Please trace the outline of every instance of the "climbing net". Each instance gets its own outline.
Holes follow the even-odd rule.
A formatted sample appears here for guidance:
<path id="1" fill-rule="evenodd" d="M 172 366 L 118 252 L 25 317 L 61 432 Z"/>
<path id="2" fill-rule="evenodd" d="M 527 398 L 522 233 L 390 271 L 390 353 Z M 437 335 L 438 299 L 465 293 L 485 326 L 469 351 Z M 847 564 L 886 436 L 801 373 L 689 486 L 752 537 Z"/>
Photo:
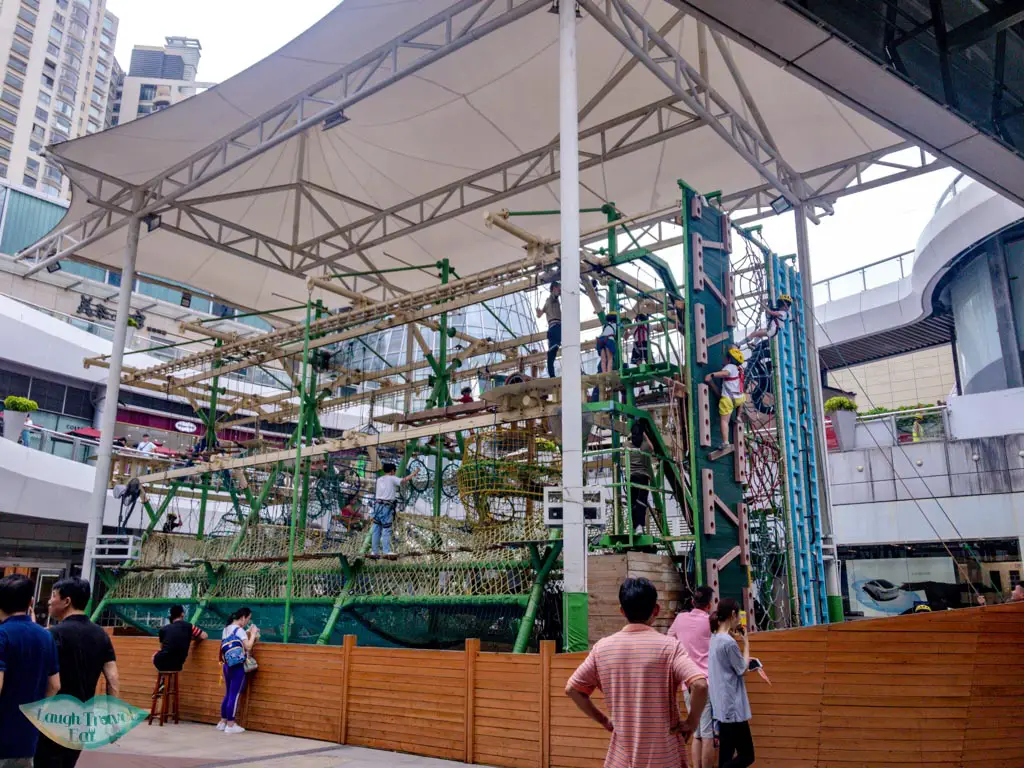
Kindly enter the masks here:
<path id="1" fill-rule="evenodd" d="M 467 519 L 483 524 L 521 520 L 532 521 L 542 510 L 544 486 L 558 486 L 561 476 L 561 455 L 558 445 L 543 432 L 534 428 L 501 427 L 476 433 L 467 445 L 455 478 L 459 497 L 466 511 Z"/>
<path id="2" fill-rule="evenodd" d="M 747 441 L 748 483 L 744 497 L 750 516 L 751 574 L 752 587 L 758 609 L 756 619 L 759 629 L 774 629 L 792 626 L 792 616 L 789 607 L 788 558 L 781 466 L 782 452 L 779 446 L 775 415 L 775 380 L 771 344 L 766 340 L 756 340 L 747 351 L 746 384 L 751 405 L 744 410 Z M 738 324 L 749 332 L 764 326 L 766 319 L 765 309 L 770 299 L 767 272 L 763 255 L 747 238 L 742 237 L 743 254 L 733 258 L 733 273 L 736 279 L 735 302 Z"/>

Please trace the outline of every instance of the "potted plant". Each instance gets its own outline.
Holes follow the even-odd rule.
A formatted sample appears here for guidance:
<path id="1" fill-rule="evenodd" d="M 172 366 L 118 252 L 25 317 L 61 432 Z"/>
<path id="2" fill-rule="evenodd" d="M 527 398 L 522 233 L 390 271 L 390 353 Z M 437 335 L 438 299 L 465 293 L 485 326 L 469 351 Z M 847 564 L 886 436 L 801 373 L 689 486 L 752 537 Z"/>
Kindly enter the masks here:
<path id="1" fill-rule="evenodd" d="M 3 432 L 4 438 L 16 442 L 23 431 L 28 415 L 38 408 L 38 402 L 21 396 L 9 395 L 4 400 L 4 427 Z"/>
<path id="2" fill-rule="evenodd" d="M 824 407 L 825 412 L 830 418 L 841 450 L 846 451 L 855 449 L 855 432 L 857 420 L 857 408 L 855 403 L 847 397 L 837 396 L 831 398 L 825 402 Z"/>
<path id="3" fill-rule="evenodd" d="M 125 341 L 125 348 L 130 350 L 136 330 L 141 326 L 135 317 L 129 317 L 127 323 Z"/>

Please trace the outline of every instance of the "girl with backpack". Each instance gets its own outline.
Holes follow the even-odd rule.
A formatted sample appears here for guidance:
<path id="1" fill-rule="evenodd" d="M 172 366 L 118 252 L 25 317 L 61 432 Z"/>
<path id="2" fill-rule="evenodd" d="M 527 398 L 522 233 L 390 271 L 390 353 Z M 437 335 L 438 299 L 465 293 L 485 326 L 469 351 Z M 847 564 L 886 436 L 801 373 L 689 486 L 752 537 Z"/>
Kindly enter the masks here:
<path id="1" fill-rule="evenodd" d="M 247 607 L 241 607 L 229 616 L 228 622 L 223 631 L 220 649 L 220 659 L 222 663 L 226 690 L 221 707 L 221 719 L 216 729 L 232 734 L 244 732 L 244 728 L 238 725 L 235 720 L 238 702 L 245 683 L 246 661 L 252 648 L 259 637 L 259 629 L 254 623 L 250 626 L 252 611 Z"/>

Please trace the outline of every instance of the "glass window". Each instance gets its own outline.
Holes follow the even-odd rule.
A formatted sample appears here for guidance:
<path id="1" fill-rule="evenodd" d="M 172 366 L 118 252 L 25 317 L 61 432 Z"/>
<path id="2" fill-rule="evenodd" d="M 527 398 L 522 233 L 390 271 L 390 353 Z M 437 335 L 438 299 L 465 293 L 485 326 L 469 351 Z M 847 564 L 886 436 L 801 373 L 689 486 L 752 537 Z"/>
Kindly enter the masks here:
<path id="1" fill-rule="evenodd" d="M 14 134 L 12 130 L 5 128 L 7 127 L 0 126 L 0 139 L 3 139 L 9 142 L 13 142 Z"/>
<path id="2" fill-rule="evenodd" d="M 76 40 L 72 39 L 67 42 L 66 51 L 72 52 L 80 57 L 84 57 L 85 52 L 85 48 L 84 44 Z"/>
<path id="3" fill-rule="evenodd" d="M 45 137 L 45 129 L 43 125 L 33 124 L 31 136 L 41 139 Z"/>
<path id="4" fill-rule="evenodd" d="M 103 103 L 104 97 L 103 93 L 95 89 L 91 90 L 91 99 L 92 103 L 99 105 Z"/>
<path id="5" fill-rule="evenodd" d="M 18 73 L 25 74 L 27 70 L 27 66 L 26 63 L 16 57 L 11 56 L 8 61 L 8 67 Z"/>
<path id="6" fill-rule="evenodd" d="M 103 282 L 107 271 L 102 268 L 77 262 L 61 260 L 63 271 L 88 279 Z"/>
<path id="7" fill-rule="evenodd" d="M 60 44 L 63 40 L 63 33 L 61 30 L 51 26 L 49 33 L 49 39 L 55 43 Z"/>
<path id="8" fill-rule="evenodd" d="M 93 407 L 91 403 L 90 394 L 89 390 L 72 387 L 67 387 L 64 409 L 63 414 L 80 418 L 91 419 L 93 415 Z"/>
<path id="9" fill-rule="evenodd" d="M 34 175 L 38 175 L 40 164 L 38 160 L 32 159 L 30 158 L 26 160 L 26 170 Z"/>
<path id="10" fill-rule="evenodd" d="M 33 33 L 22 25 L 17 23 L 15 30 L 15 34 L 30 42 L 32 41 L 33 37 Z"/>
<path id="11" fill-rule="evenodd" d="M 30 188 L 35 188 L 38 179 L 26 173 L 23 177 L 23 185 Z"/>
<path id="12" fill-rule="evenodd" d="M 170 289 L 163 286 L 140 280 L 139 285 L 139 292 L 145 295 L 175 304 L 180 304 L 183 292 Z"/>
<path id="13" fill-rule="evenodd" d="M 31 381 L 29 376 L 4 370 L 0 370 L 0 391 L 8 395 L 15 395 L 21 397 L 28 397 Z"/>
<path id="14" fill-rule="evenodd" d="M 48 120 L 49 114 L 46 109 L 40 107 L 36 107 L 35 112 L 35 118 L 44 122 Z"/>
<path id="15" fill-rule="evenodd" d="M 101 119 L 101 114 L 99 109 L 94 106 L 89 106 L 89 115 L 94 118 Z"/>
<path id="16" fill-rule="evenodd" d="M 1 100 L 15 107 L 20 106 L 20 97 L 5 87 L 0 95 L 0 100 Z"/>
<path id="17" fill-rule="evenodd" d="M 29 143 L 29 147 L 30 151 L 34 152 L 38 152 L 42 149 L 42 145 L 39 141 L 32 139 Z"/>
<path id="18" fill-rule="evenodd" d="M 108 67 L 101 62 L 97 62 L 96 67 L 96 72 L 99 74 L 104 75 L 108 74 Z"/>
<path id="19" fill-rule="evenodd" d="M 55 112 L 59 113 L 69 118 L 73 117 L 74 111 L 74 107 L 61 99 L 58 99 L 54 104 L 54 108 Z"/>
<path id="20" fill-rule="evenodd" d="M 2 107 L 0 107 L 0 118 L 14 125 L 18 124 L 17 123 L 17 115 L 12 111 Z"/>
<path id="21" fill-rule="evenodd" d="M 26 59 L 30 57 L 31 51 L 30 47 L 23 42 L 17 39 L 13 39 L 11 45 L 11 50 L 25 57 Z"/>
<path id="22" fill-rule="evenodd" d="M 37 20 L 37 14 L 24 7 L 20 7 L 18 14 L 18 18 L 23 21 L 34 26 Z"/>
<path id="23" fill-rule="evenodd" d="M 103 29 L 110 32 L 114 32 L 114 27 L 113 20 L 109 16 L 105 16 L 103 20 Z"/>
<path id="24" fill-rule="evenodd" d="M 58 12 L 54 12 L 53 19 L 53 25 L 60 27 L 63 27 L 66 20 L 62 14 Z"/>
<path id="25" fill-rule="evenodd" d="M 148 105 L 140 104 L 137 110 L 137 116 L 147 115 L 152 112 L 152 106 Z"/>
<path id="26" fill-rule="evenodd" d="M 48 195 L 55 197 L 60 197 L 62 192 L 61 188 L 50 183 L 44 180 L 40 187 L 40 191 Z"/>
<path id="27" fill-rule="evenodd" d="M 24 88 L 24 82 L 22 78 L 10 72 L 5 74 L 4 82 L 5 84 L 22 91 Z"/>
<path id="28" fill-rule="evenodd" d="M 38 0 L 22 0 L 22 4 L 27 6 L 36 11 L 38 11 L 40 6 Z"/>
<path id="29" fill-rule="evenodd" d="M 48 163 L 45 167 L 44 174 L 45 177 L 58 183 L 62 182 L 63 178 L 63 173 L 56 167 Z"/>
<path id="30" fill-rule="evenodd" d="M 72 126 L 71 122 L 59 115 L 54 114 L 52 127 L 58 128 L 66 134 L 70 134 Z"/>
<path id="31" fill-rule="evenodd" d="M 88 123 L 86 131 L 90 134 L 98 132 L 101 128 L 100 124 L 91 119 L 90 119 Z"/>
<path id="32" fill-rule="evenodd" d="M 44 73 L 41 76 L 41 81 L 42 85 L 48 88 L 53 88 L 54 84 L 54 78 Z"/>
<path id="33" fill-rule="evenodd" d="M 6 147 L 7 146 L 0 145 L 0 158 L 8 160 L 10 159 L 11 152 L 10 148 Z"/>
<path id="34" fill-rule="evenodd" d="M 139 101 L 152 101 L 156 96 L 156 92 L 157 88 L 156 85 L 150 84 L 144 84 L 140 86 L 140 90 Z"/>
<path id="35" fill-rule="evenodd" d="M 114 39 L 108 32 L 105 31 L 101 33 L 101 43 L 109 48 L 113 48 L 115 44 Z"/>
<path id="36" fill-rule="evenodd" d="M 51 96 L 44 92 L 40 92 L 38 96 L 38 104 L 41 106 L 48 107 L 51 103 Z"/>
<path id="37" fill-rule="evenodd" d="M 68 28 L 71 35 L 83 40 L 87 37 L 87 28 L 78 22 L 72 21 Z"/>
<path id="38" fill-rule="evenodd" d="M 1002 361 L 1002 355 L 994 303 L 993 289 L 987 254 L 981 253 L 953 279 L 950 288 L 950 296 L 957 335 L 957 350 L 964 395 L 1006 388 L 1006 373 Z"/>
<path id="39" fill-rule="evenodd" d="M 7 178 L 8 168 L 6 164 L 0 164 L 0 178 Z"/>
<path id="40" fill-rule="evenodd" d="M 64 402 L 67 387 L 61 384 L 46 381 L 33 377 L 29 397 L 37 402 L 40 410 L 59 414 L 63 412 Z"/>
<path id="41" fill-rule="evenodd" d="M 51 42 L 47 42 L 47 53 L 55 57 L 59 56 L 60 50 L 59 46 Z"/>

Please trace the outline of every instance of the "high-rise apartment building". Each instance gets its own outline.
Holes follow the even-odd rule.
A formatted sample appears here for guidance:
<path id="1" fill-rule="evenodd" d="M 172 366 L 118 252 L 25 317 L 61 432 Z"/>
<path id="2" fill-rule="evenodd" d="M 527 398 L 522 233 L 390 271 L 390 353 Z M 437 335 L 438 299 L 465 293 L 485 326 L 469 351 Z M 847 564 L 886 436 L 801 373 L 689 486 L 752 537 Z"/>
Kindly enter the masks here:
<path id="1" fill-rule="evenodd" d="M 106 11 L 104 0 L 8 0 L 0 5 L 0 58 L 4 63 L 4 78 L 0 93 L 0 177 L 7 179 L 11 187 L 28 188 L 51 197 L 67 197 L 69 183 L 56 165 L 48 162 L 41 152 L 45 146 L 103 129 L 119 19 Z"/>
<path id="2" fill-rule="evenodd" d="M 111 95 L 114 99 L 111 109 L 109 125 L 116 125 L 158 111 L 193 95 L 212 84 L 196 82 L 196 78 L 201 52 L 201 43 L 196 39 L 177 36 L 166 37 L 166 44 L 162 47 L 137 45 L 133 48 L 128 72 L 122 75 L 120 87 Z"/>

